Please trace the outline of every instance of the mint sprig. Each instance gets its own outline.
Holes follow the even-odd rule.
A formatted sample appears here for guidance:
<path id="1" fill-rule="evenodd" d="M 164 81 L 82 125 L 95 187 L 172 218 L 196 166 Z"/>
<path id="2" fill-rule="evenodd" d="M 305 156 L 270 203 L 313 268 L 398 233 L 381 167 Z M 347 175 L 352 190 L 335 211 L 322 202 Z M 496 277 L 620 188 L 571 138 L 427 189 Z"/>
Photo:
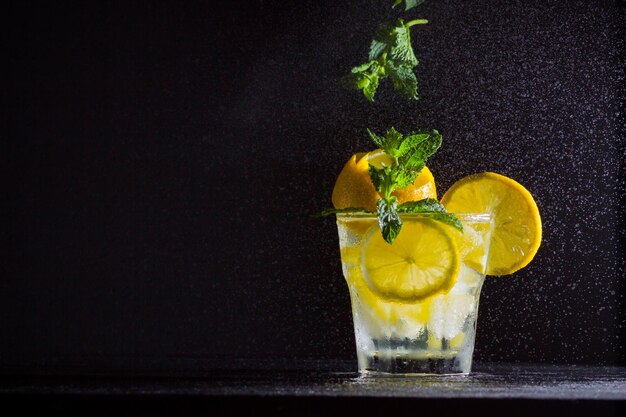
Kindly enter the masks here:
<path id="1" fill-rule="evenodd" d="M 397 190 L 405 188 L 413 183 L 425 166 L 426 161 L 438 150 L 442 143 L 442 135 L 436 130 L 421 130 L 405 136 L 392 127 L 386 131 L 384 135 L 380 135 L 368 129 L 368 134 L 373 143 L 380 148 L 390 157 L 388 164 L 381 162 L 379 166 L 369 164 L 368 170 L 371 182 L 380 196 L 376 205 L 376 213 L 380 229 L 384 240 L 391 244 L 402 230 L 402 220 L 399 214 L 406 213 L 420 213 L 425 216 L 452 226 L 462 231 L 463 227 L 461 223 L 453 214 L 447 213 L 443 205 L 435 199 L 429 198 L 418 201 L 410 201 L 399 204 L 397 198 L 392 193 Z M 339 213 L 370 212 L 364 208 L 350 207 L 341 209 L 328 209 L 318 213 L 315 217 L 323 217 Z"/>
<path id="2" fill-rule="evenodd" d="M 352 68 L 351 73 L 346 79 L 349 87 L 361 91 L 369 101 L 373 101 L 381 79 L 391 77 L 394 89 L 410 99 L 418 100 L 417 88 L 418 84 L 413 68 L 420 63 L 414 53 L 411 42 L 410 27 L 415 25 L 429 23 L 424 19 L 415 19 L 406 23 L 400 18 L 395 25 L 389 24 L 382 25 L 375 34 L 370 46 L 368 61 Z"/>
<path id="3" fill-rule="evenodd" d="M 369 164 L 369 172 L 370 178 L 375 188 L 382 196 L 377 202 L 377 215 L 383 238 L 391 244 L 402 228 L 402 221 L 399 215 L 400 212 L 420 212 L 433 211 L 435 218 L 444 220 L 448 217 L 437 215 L 444 206 L 435 205 L 433 201 L 406 203 L 398 206 L 397 199 L 392 194 L 395 190 L 404 188 L 413 183 L 425 165 L 426 160 L 436 152 L 442 143 L 442 137 L 436 130 L 428 131 L 424 130 L 404 136 L 392 127 L 382 137 L 368 129 L 368 133 L 372 142 L 392 158 L 391 166 L 383 164 L 379 167 Z"/>

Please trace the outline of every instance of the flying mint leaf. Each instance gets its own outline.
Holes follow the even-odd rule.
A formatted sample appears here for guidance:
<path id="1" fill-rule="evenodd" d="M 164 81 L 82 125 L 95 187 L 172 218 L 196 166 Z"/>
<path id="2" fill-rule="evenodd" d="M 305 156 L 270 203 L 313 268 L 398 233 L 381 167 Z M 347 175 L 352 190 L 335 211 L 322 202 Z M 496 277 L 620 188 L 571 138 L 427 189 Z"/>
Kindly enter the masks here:
<path id="1" fill-rule="evenodd" d="M 343 213 L 367 212 L 368 212 L 366 209 L 357 207 L 347 207 L 349 208 L 338 209 L 334 208 L 326 209 L 320 212 L 313 215 L 314 219 L 315 218 L 327 217 L 334 214 Z"/>
<path id="2" fill-rule="evenodd" d="M 371 45 L 370 43 L 370 48 L 368 57 L 370 61 L 377 60 L 381 57 L 388 47 L 387 38 L 384 34 L 383 29 L 379 29 L 379 32 L 383 32 L 383 36 L 377 36 L 373 39 Z"/>
<path id="3" fill-rule="evenodd" d="M 350 71 L 354 74 L 357 74 L 369 72 L 375 72 L 377 71 L 379 66 L 376 60 L 371 60 L 370 61 L 355 67 Z"/>
<path id="4" fill-rule="evenodd" d="M 407 98 L 417 100 L 419 97 L 417 90 L 417 86 L 418 84 L 417 79 L 412 69 L 412 66 L 405 64 L 396 67 L 390 60 L 387 66 L 387 72 L 392 79 L 394 90 L 399 92 Z"/>
<path id="5" fill-rule="evenodd" d="M 394 8 L 398 5 L 402 3 L 404 1 L 405 5 L 405 6 L 404 10 L 407 11 L 423 3 L 424 1 L 425 0 L 395 0 L 393 6 L 392 4 L 392 8 Z"/>
<path id="6" fill-rule="evenodd" d="M 427 23 L 426 19 L 417 19 L 406 23 L 400 18 L 395 25 L 387 24 L 381 26 L 376 32 L 370 46 L 368 57 L 369 61 L 353 68 L 346 84 L 353 89 L 361 90 L 368 100 L 373 101 L 380 80 L 391 75 L 394 89 L 401 92 L 410 99 L 418 99 L 417 90 L 417 80 L 412 70 L 419 62 L 414 53 L 411 45 L 410 26 Z"/>
<path id="7" fill-rule="evenodd" d="M 370 61 L 375 60 L 379 60 L 381 57 L 383 63 L 395 43 L 395 36 L 398 36 L 394 32 L 398 24 L 403 26 L 401 18 L 399 19 L 397 25 L 389 24 L 391 23 L 386 23 L 379 25 L 374 34 L 372 42 L 370 45 L 369 53 L 368 57 Z"/>
<path id="8" fill-rule="evenodd" d="M 379 77 L 377 74 L 373 74 L 369 76 L 369 81 L 362 89 L 362 91 L 365 97 L 370 101 L 374 101 L 374 97 L 378 87 L 379 83 Z"/>
<path id="9" fill-rule="evenodd" d="M 346 87 L 354 89 L 361 90 L 366 98 L 370 101 L 374 101 L 374 96 L 377 90 L 379 82 L 379 78 L 383 75 L 384 70 L 377 61 L 373 60 L 353 68 L 348 76 L 344 77 L 343 81 Z"/>
<path id="10" fill-rule="evenodd" d="M 400 232 L 402 226 L 402 222 L 397 211 L 397 198 L 392 197 L 388 199 L 381 198 L 377 202 L 377 214 L 380 228 L 384 239 L 390 245 Z"/>
<path id="11" fill-rule="evenodd" d="M 394 65 L 401 66 L 406 65 L 412 68 L 420 63 L 414 54 L 411 44 L 410 31 L 408 27 L 403 24 L 403 20 L 399 19 L 399 24 L 394 27 L 389 34 L 388 43 L 390 46 L 388 59 L 394 63 Z"/>
<path id="12" fill-rule="evenodd" d="M 463 231 L 463 225 L 455 215 L 448 213 L 443 205 L 434 199 L 422 199 L 424 200 L 407 202 L 399 205 L 397 209 L 398 213 L 423 213 L 425 216 L 452 226 L 461 231 Z"/>

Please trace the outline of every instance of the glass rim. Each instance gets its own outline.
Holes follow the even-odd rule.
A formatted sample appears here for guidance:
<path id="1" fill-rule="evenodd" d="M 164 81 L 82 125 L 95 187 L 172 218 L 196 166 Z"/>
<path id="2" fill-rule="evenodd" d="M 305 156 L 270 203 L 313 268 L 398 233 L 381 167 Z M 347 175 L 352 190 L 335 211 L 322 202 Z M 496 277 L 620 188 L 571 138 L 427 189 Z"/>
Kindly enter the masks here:
<path id="1" fill-rule="evenodd" d="M 451 214 L 463 221 L 479 221 L 488 222 L 494 219 L 494 214 L 487 212 L 447 212 L 447 214 Z M 344 213 L 336 213 L 337 219 L 348 220 L 352 219 L 359 220 L 378 220 L 376 213 L 366 212 L 346 212 Z M 424 212 L 420 213 L 401 213 L 399 214 L 401 218 L 406 219 L 426 217 L 437 212 Z"/>

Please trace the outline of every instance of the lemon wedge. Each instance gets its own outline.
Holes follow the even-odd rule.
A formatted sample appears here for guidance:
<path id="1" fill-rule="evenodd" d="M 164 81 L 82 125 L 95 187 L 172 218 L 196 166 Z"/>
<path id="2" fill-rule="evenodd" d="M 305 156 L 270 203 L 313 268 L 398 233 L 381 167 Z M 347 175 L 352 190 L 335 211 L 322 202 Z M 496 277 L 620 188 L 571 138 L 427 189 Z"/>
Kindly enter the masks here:
<path id="1" fill-rule="evenodd" d="M 369 174 L 369 164 L 380 168 L 384 165 L 389 166 L 394 162 L 383 150 L 378 149 L 370 152 L 354 154 L 347 162 L 337 178 L 332 194 L 332 202 L 334 207 L 339 209 L 351 207 L 360 207 L 372 212 L 376 212 L 376 204 L 380 196 L 371 181 Z M 416 201 L 426 198 L 437 198 L 437 193 L 433 175 L 428 168 L 424 167 L 413 183 L 400 190 L 396 190 L 392 194 L 397 197 L 399 203 L 407 201 Z"/>

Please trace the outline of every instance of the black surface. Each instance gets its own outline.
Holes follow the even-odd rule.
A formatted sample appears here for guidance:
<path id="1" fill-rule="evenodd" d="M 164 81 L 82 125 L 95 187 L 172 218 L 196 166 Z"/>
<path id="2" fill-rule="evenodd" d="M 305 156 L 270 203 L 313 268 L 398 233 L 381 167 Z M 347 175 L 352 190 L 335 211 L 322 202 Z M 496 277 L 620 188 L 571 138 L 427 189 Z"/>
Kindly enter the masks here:
<path id="1" fill-rule="evenodd" d="M 242 396 L 363 397 L 430 398 L 434 399 L 457 398 L 572 400 L 626 400 L 626 368 L 620 367 L 577 365 L 477 364 L 469 376 L 414 376 L 360 377 L 351 362 L 331 361 L 309 361 L 297 367 L 284 368 L 277 362 L 247 363 L 247 367 L 228 369 L 208 369 L 183 372 L 146 375 L 105 375 L 73 376 L 37 375 L 12 377 L 4 376 L 0 385 L 0 392 L 4 394 L 72 394 L 97 395 L 151 394 L 226 396 Z"/>
<path id="2" fill-rule="evenodd" d="M 0 378 L 0 399 L 19 405 L 24 409 L 43 412 L 58 411 L 73 413 L 85 411 L 98 414 L 112 413 L 150 415 L 216 413 L 223 415 L 257 415 L 261 412 L 269 412 L 275 415 L 355 415 L 378 415 L 391 412 L 401 415 L 415 415 L 416 410 L 441 413 L 460 412 L 465 415 L 474 412 L 491 415 L 497 412 L 515 415 L 532 412 L 566 412 L 570 415 L 584 415 L 591 412 L 595 415 L 619 415 L 626 405 L 626 368 L 589 366 L 542 366 L 523 364 L 477 364 L 475 373 L 467 377 L 362 378 L 353 372 L 351 363 L 309 362 L 305 367 L 280 369 L 283 364 L 275 363 L 262 369 L 251 363 L 249 368 L 196 371 L 194 376 L 142 376 L 40 377 Z"/>
<path id="3" fill-rule="evenodd" d="M 312 1 L 196 2 L 18 3 L 5 9 L 7 83 L 3 96 L 7 141 L 2 140 L 2 173 L 8 181 L 0 287 L 0 368 L 11 371 L 116 369 L 119 357 L 131 358 L 151 369 L 171 369 L 177 358 L 355 358 L 348 293 L 341 274 L 335 226 L 331 220 L 311 220 L 309 214 L 328 207 L 335 177 L 350 154 L 370 147 L 364 130 L 436 128 L 444 134 L 444 147 L 429 164 L 442 191 L 465 174 L 489 169 L 517 179 L 534 194 L 544 220 L 544 240 L 534 263 L 514 276 L 488 280 L 483 290 L 476 351 L 479 361 L 624 364 L 624 113 L 619 99 L 624 96 L 624 8 L 614 1 L 429 1 L 407 15 L 428 18 L 431 24 L 413 30 L 414 45 L 419 58 L 420 102 L 406 102 L 383 85 L 374 105 L 339 87 L 337 79 L 366 56 L 371 33 L 379 23 L 400 16 L 385 1 Z"/>
<path id="4" fill-rule="evenodd" d="M 621 416 L 624 412 L 624 402 L 612 401 L 576 401 L 511 399 L 501 400 L 469 399 L 453 399 L 445 400 L 393 398 L 301 397 L 285 397 L 223 396 L 219 397 L 163 395 L 131 396 L 86 395 L 48 396 L 25 395 L 6 399 L 4 404 L 14 410 L 21 410 L 22 415 L 105 416 L 113 414 L 121 416 L 197 416 L 208 415 L 231 416 L 255 416 L 260 415 L 283 416 L 343 416 L 347 415 L 376 416 L 392 413 L 399 416 L 414 416 L 417 409 L 421 413 L 431 413 L 445 416 L 466 415 L 496 416 L 500 415 L 515 416 L 541 415 L 596 416 Z"/>

